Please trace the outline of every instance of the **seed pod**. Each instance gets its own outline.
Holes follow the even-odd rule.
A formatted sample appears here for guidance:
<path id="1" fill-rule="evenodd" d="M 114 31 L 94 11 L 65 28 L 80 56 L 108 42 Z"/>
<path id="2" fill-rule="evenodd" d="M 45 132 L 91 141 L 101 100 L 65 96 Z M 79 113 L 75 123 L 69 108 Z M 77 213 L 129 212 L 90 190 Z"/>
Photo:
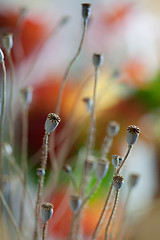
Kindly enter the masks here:
<path id="1" fill-rule="evenodd" d="M 98 66 L 102 65 L 103 61 L 103 55 L 99 54 L 93 54 L 93 59 L 92 57 L 93 65 L 96 67 L 100 67 Z"/>
<path id="2" fill-rule="evenodd" d="M 96 171 L 96 175 L 98 179 L 103 179 L 106 175 L 108 171 L 109 167 L 109 161 L 105 158 L 102 158 L 98 159 L 98 161 Z"/>
<path id="3" fill-rule="evenodd" d="M 33 92 L 33 88 L 31 87 L 25 87 L 21 89 L 20 92 L 23 100 L 25 104 L 26 106 L 27 104 L 27 106 L 31 104 L 32 100 Z"/>
<path id="4" fill-rule="evenodd" d="M 42 168 L 37 168 L 37 176 L 42 177 L 45 175 L 45 170 Z"/>
<path id="5" fill-rule="evenodd" d="M 41 204 L 41 217 L 44 223 L 46 223 L 49 219 L 50 221 L 51 216 L 52 218 L 53 210 L 53 205 L 49 203 L 45 203 Z"/>
<path id="6" fill-rule="evenodd" d="M 49 133 L 55 130 L 61 120 L 59 116 L 57 114 L 53 113 L 49 113 L 46 120 L 45 125 L 45 130 Z"/>
<path id="7" fill-rule="evenodd" d="M 1 49 L 0 47 L 0 63 L 3 63 L 4 61 L 4 55 L 2 50 Z"/>
<path id="8" fill-rule="evenodd" d="M 88 20 L 90 16 L 90 12 L 91 4 L 85 3 L 83 3 L 82 6 L 82 16 L 84 20 L 84 21 L 88 21 Z"/>
<path id="9" fill-rule="evenodd" d="M 10 155 L 11 155 L 13 151 L 12 146 L 8 143 L 4 143 L 4 147 L 7 154 Z"/>
<path id="10" fill-rule="evenodd" d="M 90 114 L 92 111 L 93 103 L 93 99 L 89 98 L 90 97 L 86 97 L 81 100 L 84 102 L 87 109 Z"/>
<path id="11" fill-rule="evenodd" d="M 85 168 L 86 174 L 88 174 L 93 170 L 95 161 L 96 161 L 96 158 L 94 156 L 90 155 L 89 155 L 86 160 L 85 163 Z"/>
<path id="12" fill-rule="evenodd" d="M 80 208 L 82 203 L 82 199 L 78 196 L 74 195 L 71 195 L 70 198 L 70 207 L 72 211 L 73 212 L 78 211 Z"/>
<path id="13" fill-rule="evenodd" d="M 2 39 L 2 44 L 4 48 L 7 52 L 9 52 L 13 46 L 13 35 L 11 34 L 3 34 Z"/>
<path id="14" fill-rule="evenodd" d="M 139 180 L 140 176 L 141 175 L 135 174 L 130 174 L 129 179 L 129 186 L 132 188 L 136 186 Z"/>
<path id="15" fill-rule="evenodd" d="M 118 165 L 120 166 L 123 160 L 123 157 L 119 157 L 119 164 Z"/>
<path id="16" fill-rule="evenodd" d="M 117 155 L 112 155 L 112 163 L 115 169 L 119 164 L 119 156 Z"/>
<path id="17" fill-rule="evenodd" d="M 120 128 L 119 124 L 115 121 L 110 121 L 112 122 L 109 122 L 107 129 L 107 135 L 112 138 L 118 134 Z"/>
<path id="18" fill-rule="evenodd" d="M 139 127 L 138 127 L 134 125 L 130 125 L 129 127 L 128 125 L 127 132 L 127 143 L 130 145 L 132 145 L 137 141 L 140 131 Z"/>
<path id="19" fill-rule="evenodd" d="M 121 187 L 123 183 L 124 178 L 123 177 L 119 175 L 115 175 L 113 178 L 113 185 L 117 191 L 118 190 L 121 188 Z"/>

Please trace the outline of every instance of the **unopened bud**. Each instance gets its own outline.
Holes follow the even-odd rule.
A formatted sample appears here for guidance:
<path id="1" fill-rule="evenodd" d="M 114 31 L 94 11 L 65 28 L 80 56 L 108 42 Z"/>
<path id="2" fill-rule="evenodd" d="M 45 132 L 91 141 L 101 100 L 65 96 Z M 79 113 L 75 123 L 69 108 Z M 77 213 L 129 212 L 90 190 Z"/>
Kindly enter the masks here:
<path id="1" fill-rule="evenodd" d="M 92 57 L 93 65 L 96 67 L 100 67 L 98 66 L 102 65 L 103 61 L 103 55 L 99 54 L 93 54 L 93 59 Z"/>
<path id="2" fill-rule="evenodd" d="M 7 52 L 9 52 L 13 46 L 13 35 L 11 34 L 3 34 L 2 39 L 2 44 L 4 48 Z"/>
<path id="3" fill-rule="evenodd" d="M 78 196 L 74 195 L 71 195 L 70 200 L 70 207 L 72 211 L 73 212 L 78 211 L 80 208 L 82 203 L 82 199 Z"/>
<path id="4" fill-rule="evenodd" d="M 59 116 L 57 114 L 53 113 L 49 113 L 46 120 L 45 125 L 45 130 L 49 133 L 55 130 L 61 120 Z"/>
<path id="5" fill-rule="evenodd" d="M 37 168 L 37 176 L 42 177 L 45 175 L 45 170 L 42 168 Z"/>
<path id="6" fill-rule="evenodd" d="M 130 125 L 129 127 L 128 125 L 127 132 L 127 143 L 130 145 L 132 145 L 137 141 L 140 131 L 139 127 L 138 127 L 134 125 Z"/>

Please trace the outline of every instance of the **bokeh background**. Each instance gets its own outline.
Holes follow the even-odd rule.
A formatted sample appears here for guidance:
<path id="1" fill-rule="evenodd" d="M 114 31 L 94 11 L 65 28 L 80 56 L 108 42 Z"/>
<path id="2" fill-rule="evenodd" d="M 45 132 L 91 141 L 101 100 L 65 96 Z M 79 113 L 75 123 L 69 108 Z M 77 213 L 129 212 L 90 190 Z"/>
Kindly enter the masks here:
<path id="1" fill-rule="evenodd" d="M 139 226 L 135 239 L 147 240 L 149 236 L 156 240 L 160 231 L 156 224 L 160 219 L 160 150 L 160 37 L 160 1 L 142 0 L 137 1 L 125 0 L 118 1 L 114 0 L 100 1 L 88 1 L 92 4 L 91 15 L 81 53 L 71 70 L 64 92 L 60 116 L 62 120 L 57 132 L 57 152 L 60 152 L 61 146 L 66 138 L 72 139 L 65 161 L 73 166 L 78 182 L 80 178 L 82 162 L 85 155 L 85 147 L 90 120 L 82 99 L 84 97 L 92 96 L 94 69 L 92 65 L 92 53 L 102 53 L 104 57 L 104 62 L 99 71 L 96 111 L 97 119 L 95 154 L 99 156 L 102 142 L 106 132 L 107 123 L 112 119 L 120 123 L 120 131 L 113 144 L 109 157 L 114 153 L 123 156 L 127 148 L 126 137 L 126 129 L 128 125 L 134 124 L 140 127 L 141 131 L 140 136 L 122 172 L 126 180 L 131 172 L 141 175 L 139 183 L 132 193 L 128 208 L 128 214 Z M 48 112 L 54 112 L 59 88 L 67 65 L 75 53 L 79 44 L 82 33 L 81 0 L 23 1 L 16 1 L 0 0 L 0 36 L 5 32 L 12 32 L 14 37 L 14 46 L 12 50 L 12 55 L 14 62 L 16 79 L 14 91 L 14 115 L 16 138 L 16 154 L 18 159 L 21 142 L 21 105 L 19 91 L 22 87 L 30 85 L 34 88 L 33 99 L 29 112 L 29 133 L 28 160 L 29 166 L 28 181 L 32 191 L 36 191 L 37 178 L 34 173 L 40 162 L 40 149 L 44 132 L 44 123 Z M 47 194 L 47 198 L 55 205 L 55 214 L 49 228 L 49 236 L 54 236 L 58 239 L 65 239 L 68 233 L 71 214 L 68 203 L 72 188 L 67 189 L 69 180 L 63 171 L 59 177 L 58 185 L 54 191 Z M 111 166 L 110 171 L 86 209 L 83 221 L 84 234 L 88 240 L 94 228 L 103 205 L 113 170 Z M 127 194 L 127 181 L 125 182 L 119 202 L 124 202 Z M 64 137 L 62 134 L 66 124 L 72 120 L 73 124 Z M 17 189 L 18 185 L 15 180 L 14 188 Z M 65 16 L 67 21 L 61 23 Z M 47 170 L 50 172 L 50 162 Z M 146 217 L 148 213 L 150 218 Z"/>

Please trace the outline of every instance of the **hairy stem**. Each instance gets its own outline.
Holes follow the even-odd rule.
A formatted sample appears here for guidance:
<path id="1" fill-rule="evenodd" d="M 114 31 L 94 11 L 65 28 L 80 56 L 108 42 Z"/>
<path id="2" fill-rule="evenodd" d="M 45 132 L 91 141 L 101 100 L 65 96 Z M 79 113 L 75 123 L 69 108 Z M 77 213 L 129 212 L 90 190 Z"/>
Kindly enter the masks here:
<path id="1" fill-rule="evenodd" d="M 43 240 L 47 239 L 45 238 L 46 234 L 46 228 L 47 224 L 46 221 L 43 225 L 42 234 L 42 240 Z"/>
<path id="2" fill-rule="evenodd" d="M 118 174 L 126 160 L 127 159 L 130 152 L 132 148 L 132 145 L 128 145 L 128 149 L 126 155 L 125 155 L 123 160 L 116 173 L 117 174 Z"/>
<path id="3" fill-rule="evenodd" d="M 111 214 L 109 218 L 105 232 L 105 240 L 107 240 L 107 235 L 109 226 L 111 222 L 111 220 L 113 216 L 115 210 L 118 197 L 119 190 L 116 190 L 116 194 L 115 198 L 114 203 Z"/>

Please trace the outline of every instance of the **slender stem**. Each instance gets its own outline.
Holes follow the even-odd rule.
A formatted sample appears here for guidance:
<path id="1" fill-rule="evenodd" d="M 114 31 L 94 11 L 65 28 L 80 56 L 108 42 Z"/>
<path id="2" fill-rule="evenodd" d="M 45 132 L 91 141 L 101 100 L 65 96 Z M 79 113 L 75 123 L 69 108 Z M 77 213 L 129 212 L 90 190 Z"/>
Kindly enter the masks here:
<path id="1" fill-rule="evenodd" d="M 21 202 L 21 206 L 20 223 L 20 228 L 23 235 L 23 229 L 24 213 L 24 209 L 26 196 L 27 184 L 27 172 L 28 168 L 27 161 L 28 141 L 28 108 L 29 107 L 25 106 L 23 108 L 23 114 L 22 119 L 23 117 L 22 124 L 22 150 L 21 161 L 23 172 L 24 179 L 23 184 L 23 190 Z"/>
<path id="2" fill-rule="evenodd" d="M 105 157 L 107 157 L 111 147 L 113 140 L 114 139 L 108 136 L 106 136 L 104 140 L 104 142 L 102 148 L 102 158 Z"/>
<path id="3" fill-rule="evenodd" d="M 9 104 L 9 129 L 10 139 L 10 143 L 12 147 L 13 150 L 14 148 L 14 129 L 13 112 L 13 106 L 12 108 L 13 102 L 13 92 L 14 88 L 13 90 L 14 85 L 15 75 L 14 67 L 11 55 L 11 51 L 10 50 L 6 52 L 7 58 L 9 63 L 10 71 L 10 87 Z"/>
<path id="4" fill-rule="evenodd" d="M 111 220 L 113 216 L 115 210 L 118 197 L 119 190 L 116 190 L 116 194 L 114 203 L 111 214 L 109 218 L 105 232 L 105 240 L 107 240 L 107 234 L 109 226 L 111 222 Z"/>
<path id="5" fill-rule="evenodd" d="M 98 67 L 95 67 L 95 79 L 94 83 L 93 98 L 93 104 L 91 114 L 91 122 L 89 132 L 87 144 L 86 151 L 86 158 L 87 160 L 88 156 L 92 150 L 93 148 L 94 137 L 95 129 L 95 112 L 96 96 L 97 83 L 98 77 Z M 80 195 L 83 197 L 85 189 L 86 183 L 85 185 L 86 179 L 85 166 L 84 164 L 83 168 L 81 184 L 80 189 Z"/>
<path id="6" fill-rule="evenodd" d="M 126 160 L 132 148 L 132 145 L 128 145 L 128 149 L 126 154 L 121 164 L 117 170 L 116 174 L 118 174 Z"/>
<path id="7" fill-rule="evenodd" d="M 61 103 L 64 89 L 67 79 L 69 72 L 73 64 L 79 55 L 81 50 L 84 39 L 85 34 L 86 30 L 86 21 L 84 21 L 82 37 L 80 42 L 79 47 L 75 55 L 71 61 L 66 69 L 60 88 L 59 92 L 56 106 L 55 113 L 59 115 L 60 111 Z M 55 130 L 54 133 L 52 133 L 50 140 L 50 144 L 49 151 L 52 167 L 53 171 L 57 171 L 58 169 L 58 167 L 55 152 L 55 148 L 54 150 L 55 144 Z"/>
<path id="8" fill-rule="evenodd" d="M 4 61 L 0 64 L 2 65 L 3 75 L 3 90 L 2 103 L 0 117 L 1 115 L 0 120 L 0 190 L 3 194 L 3 164 L 2 147 L 3 141 L 4 125 L 5 116 L 6 100 L 6 70 Z M 0 200 L 0 218 L 2 221 L 2 205 Z M 3 238 L 3 225 L 0 226 L 1 237 Z"/>
<path id="9" fill-rule="evenodd" d="M 75 234 L 76 220 L 76 213 L 73 213 L 73 216 L 71 221 L 70 232 L 68 238 L 68 240 L 75 240 Z"/>
<path id="10" fill-rule="evenodd" d="M 42 236 L 42 240 L 43 240 L 47 239 L 45 238 L 46 234 L 46 228 L 47 224 L 46 221 L 43 225 Z"/>
<path id="11" fill-rule="evenodd" d="M 76 192 L 78 191 L 78 189 L 77 184 L 74 176 L 73 176 L 72 172 L 70 173 L 69 174 L 73 187 Z"/>
<path id="12" fill-rule="evenodd" d="M 13 216 L 11 211 L 6 201 L 5 202 L 5 198 L 4 198 L 2 193 L 0 190 L 0 198 L 3 204 L 3 205 L 5 208 L 12 223 L 14 227 L 17 234 L 19 240 L 22 240 L 22 236 L 20 231 L 14 218 L 14 216 Z"/>
<path id="13" fill-rule="evenodd" d="M 92 238 L 92 240 L 95 240 L 99 232 L 100 225 L 102 222 L 104 215 L 106 211 L 109 198 L 110 197 L 113 186 L 113 182 L 112 182 L 108 195 L 104 205 L 103 210 L 102 209 L 101 215 L 97 224 L 94 232 Z"/>
<path id="14" fill-rule="evenodd" d="M 39 179 L 38 189 L 36 205 L 35 217 L 35 221 L 34 238 L 32 239 L 36 240 L 38 235 L 38 224 L 39 210 L 41 199 L 42 192 L 44 181 L 44 176 L 40 176 Z M 48 152 L 48 132 L 45 132 L 45 134 L 43 140 L 42 153 L 42 157 L 41 168 L 46 169 L 47 160 Z"/>

